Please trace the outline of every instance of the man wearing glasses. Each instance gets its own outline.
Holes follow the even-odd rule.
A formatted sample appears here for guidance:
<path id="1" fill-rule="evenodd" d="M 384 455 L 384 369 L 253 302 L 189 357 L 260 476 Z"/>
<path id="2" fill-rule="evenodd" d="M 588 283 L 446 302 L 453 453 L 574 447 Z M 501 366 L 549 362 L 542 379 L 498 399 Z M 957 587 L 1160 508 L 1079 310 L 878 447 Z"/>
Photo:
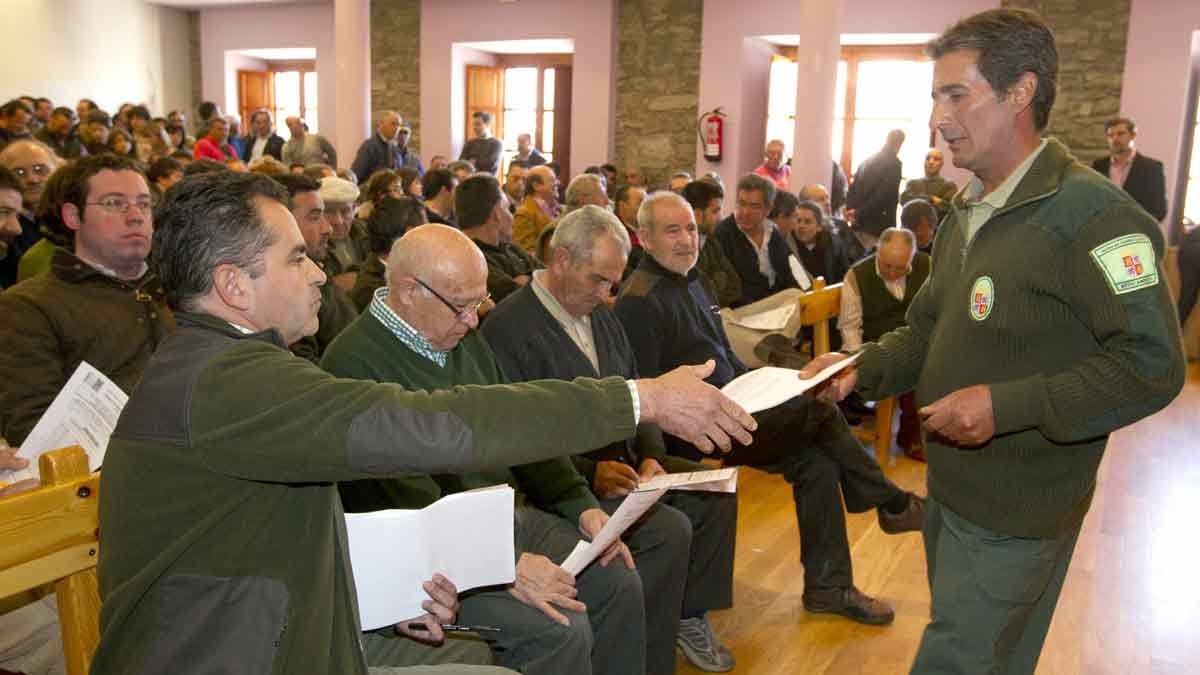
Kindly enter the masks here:
<path id="1" fill-rule="evenodd" d="M 518 289 L 528 284 L 534 271 L 545 266 L 512 240 L 514 216 L 510 213 L 507 198 L 496 178 L 488 174 L 478 174 L 462 181 L 455 192 L 455 210 L 460 228 L 479 248 L 487 262 L 487 289 L 492 299 L 499 302 Z"/>
<path id="2" fill-rule="evenodd" d="M 0 384 L 0 435 L 15 448 L 21 444 L 80 363 L 85 360 L 131 394 L 154 350 L 175 325 L 157 277 L 146 268 L 152 230 L 151 197 L 145 177 L 133 159 L 105 154 L 86 157 L 54 174 L 44 185 L 47 194 L 38 219 L 68 245 L 54 248 L 49 271 L 25 281 L 0 294 Z M 0 616 L 0 634 L 8 634 L 9 626 L 37 639 L 58 642 L 58 620 L 52 595 Z M 47 156 L 35 161 L 24 158 L 17 164 L 27 197 L 33 186 L 40 196 L 50 160 Z M 38 671 L 38 663 L 8 661 L 0 649 L 0 667 L 25 672 Z M 36 156 L 39 147 L 20 141 L 6 149 L 4 159 L 12 159 L 14 151 Z M 61 648 L 31 646 L 25 653 L 51 653 L 61 662 Z"/>
<path id="3" fill-rule="evenodd" d="M 642 673 L 646 635 L 641 583 L 628 547 L 620 543 L 576 579 L 556 565 L 566 557 L 582 535 L 595 536 L 608 518 L 569 458 L 561 457 L 532 464 L 461 475 L 419 475 L 402 478 L 374 478 L 340 483 L 339 490 L 348 513 L 397 508 L 423 508 L 445 494 L 511 482 L 525 498 L 518 501 L 516 547 L 519 554 L 515 584 L 506 589 L 463 594 L 459 616 L 464 623 L 499 626 L 500 664 L 530 674 L 578 673 Z M 320 365 L 335 376 L 401 384 L 405 389 L 434 392 L 464 385 L 499 385 L 507 382 L 487 342 L 476 331 L 479 308 L 487 302 L 488 266 L 479 250 L 457 230 L 434 223 L 416 228 L 394 243 L 388 257 L 387 286 L 376 291 L 369 308 L 330 345 Z M 393 641 L 392 649 L 419 653 L 427 648 L 403 639 Z M 483 180 L 499 191 L 493 176 L 475 176 L 463 182 L 458 194 Z M 685 540 L 672 549 L 676 557 L 687 549 Z M 657 555 L 667 556 L 665 543 Z"/>
<path id="4" fill-rule="evenodd" d="M 18 281 L 18 260 L 28 251 L 35 246 L 41 237 L 33 212 L 36 208 L 46 182 L 56 167 L 56 158 L 48 147 L 36 140 L 24 139 L 12 142 L 0 151 L 0 164 L 14 171 L 20 183 L 22 208 L 19 217 L 22 232 L 11 243 L 9 254 L 0 265 L 0 288 L 9 287 Z"/>

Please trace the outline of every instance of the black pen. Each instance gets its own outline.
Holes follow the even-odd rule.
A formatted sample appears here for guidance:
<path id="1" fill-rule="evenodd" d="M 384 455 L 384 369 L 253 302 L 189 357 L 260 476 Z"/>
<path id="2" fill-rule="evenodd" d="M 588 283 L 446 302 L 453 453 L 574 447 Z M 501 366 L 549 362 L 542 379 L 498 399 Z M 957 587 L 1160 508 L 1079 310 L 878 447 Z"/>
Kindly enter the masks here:
<path id="1" fill-rule="evenodd" d="M 441 624 L 442 631 L 456 633 L 465 632 L 488 633 L 497 633 L 502 630 L 498 627 L 493 626 L 473 625 Z M 417 622 L 413 622 L 406 625 L 409 630 L 420 631 L 427 631 L 428 629 L 424 623 Z"/>

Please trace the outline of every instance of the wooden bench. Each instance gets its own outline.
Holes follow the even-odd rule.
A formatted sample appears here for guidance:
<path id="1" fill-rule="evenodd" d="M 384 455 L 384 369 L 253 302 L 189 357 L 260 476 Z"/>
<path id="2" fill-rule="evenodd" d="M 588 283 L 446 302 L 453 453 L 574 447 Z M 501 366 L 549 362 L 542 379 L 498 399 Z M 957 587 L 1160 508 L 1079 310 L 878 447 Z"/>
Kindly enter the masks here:
<path id="1" fill-rule="evenodd" d="M 841 297 L 842 283 L 827 286 L 823 277 L 818 277 L 814 280 L 812 290 L 800 296 L 798 303 L 801 325 L 811 326 L 813 331 L 813 357 L 830 352 L 830 322 L 839 315 Z M 890 452 L 893 441 L 892 431 L 897 402 L 896 398 L 891 397 L 875 403 L 875 431 L 868 431 L 859 427 L 851 428 L 856 436 L 873 445 L 878 463 L 882 467 L 888 466 L 891 458 Z"/>
<path id="2" fill-rule="evenodd" d="M 27 592 L 52 583 L 56 592 L 67 670 L 70 675 L 87 675 L 99 637 L 99 597 L 96 570 L 99 548 L 99 473 L 89 473 L 86 453 L 76 446 L 45 453 L 39 460 L 42 487 L 0 498 L 0 599 Z"/>

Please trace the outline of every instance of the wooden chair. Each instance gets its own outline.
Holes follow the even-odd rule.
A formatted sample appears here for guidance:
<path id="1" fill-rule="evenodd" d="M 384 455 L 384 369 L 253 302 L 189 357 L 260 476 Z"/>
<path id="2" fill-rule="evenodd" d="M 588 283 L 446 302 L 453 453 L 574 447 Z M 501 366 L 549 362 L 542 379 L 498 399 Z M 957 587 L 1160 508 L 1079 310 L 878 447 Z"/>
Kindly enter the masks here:
<path id="1" fill-rule="evenodd" d="M 813 358 L 830 351 L 830 322 L 839 315 L 842 283 L 827 286 L 823 277 L 818 277 L 814 280 L 812 290 L 800 296 L 798 303 L 801 325 L 811 326 L 813 331 Z M 890 397 L 876 403 L 875 414 L 875 431 L 869 431 L 857 427 L 853 428 L 855 435 L 861 439 L 872 444 L 875 450 L 877 460 L 882 468 L 890 463 L 890 451 L 893 440 L 892 430 L 897 403 L 896 398 Z"/>
<path id="2" fill-rule="evenodd" d="M 39 460 L 42 486 L 37 489 L 0 498 L 0 598 L 5 598 L 53 583 L 57 597 L 67 670 L 70 675 L 87 675 L 99 637 L 99 614 L 100 604 L 96 571 L 99 547 L 98 511 L 99 473 L 89 473 L 86 452 L 74 445 L 42 455 Z"/>

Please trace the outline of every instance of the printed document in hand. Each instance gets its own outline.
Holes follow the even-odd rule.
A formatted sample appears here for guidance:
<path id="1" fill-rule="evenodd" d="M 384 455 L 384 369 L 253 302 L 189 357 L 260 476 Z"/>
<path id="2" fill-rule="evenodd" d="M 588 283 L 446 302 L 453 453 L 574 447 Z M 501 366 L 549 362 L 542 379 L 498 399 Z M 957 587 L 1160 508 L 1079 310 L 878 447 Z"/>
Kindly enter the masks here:
<path id="1" fill-rule="evenodd" d="M 660 488 L 724 493 L 737 493 L 737 467 L 729 467 L 720 469 L 658 475 L 651 479 L 639 483 L 638 489 L 660 489 Z"/>
<path id="2" fill-rule="evenodd" d="M 362 630 L 367 631 L 395 624 L 425 614 L 420 604 L 429 597 L 421 585 L 439 572 L 453 583 L 460 592 L 477 587 L 512 583 L 515 578 L 514 536 L 514 493 L 509 485 L 501 485 L 449 495 L 420 510 L 391 510 L 345 514 L 350 557 L 356 585 Z"/>
<path id="3" fill-rule="evenodd" d="M 822 370 L 810 379 L 802 379 L 798 377 L 799 370 L 774 367 L 763 367 L 749 371 L 730 382 L 721 389 L 723 393 L 751 414 L 774 407 L 804 393 L 855 362 L 859 358 L 857 354 Z"/>
<path id="4" fill-rule="evenodd" d="M 739 318 L 735 315 L 731 320 L 731 323 L 750 329 L 764 331 L 779 331 L 785 328 L 797 309 L 793 302 L 767 311 Z"/>
<path id="5" fill-rule="evenodd" d="M 29 467 L 15 471 L 0 471 L 0 483 L 8 483 L 31 478 L 41 478 L 37 459 L 46 452 L 74 445 L 82 446 L 88 457 L 90 470 L 95 471 L 101 467 L 110 436 L 128 399 L 127 395 L 107 377 L 85 361 L 81 363 L 22 444 L 16 456 L 30 460 Z"/>
<path id="6" fill-rule="evenodd" d="M 592 562 L 596 559 L 631 526 L 666 492 L 666 488 L 646 489 L 640 488 L 628 494 L 614 513 L 591 542 L 582 539 L 567 558 L 560 566 L 573 575 L 578 575 Z"/>
<path id="7" fill-rule="evenodd" d="M 812 285 L 811 279 L 806 270 L 795 255 L 789 255 L 788 259 L 789 267 L 801 290 L 807 292 L 811 289 Z"/>

